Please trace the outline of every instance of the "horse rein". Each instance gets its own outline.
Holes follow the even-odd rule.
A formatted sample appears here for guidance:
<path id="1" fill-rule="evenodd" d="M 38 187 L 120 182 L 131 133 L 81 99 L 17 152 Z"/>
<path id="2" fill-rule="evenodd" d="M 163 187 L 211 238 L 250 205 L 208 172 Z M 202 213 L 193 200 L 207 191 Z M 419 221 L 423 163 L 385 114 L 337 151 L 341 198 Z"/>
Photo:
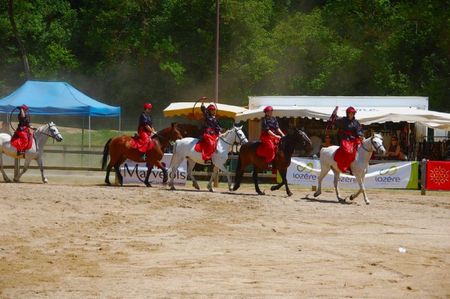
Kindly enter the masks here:
<path id="1" fill-rule="evenodd" d="M 56 137 L 43 131 L 37 131 L 37 129 L 34 129 L 34 131 L 40 133 L 38 134 L 42 134 L 52 138 L 52 139 L 56 139 Z M 48 128 L 47 130 L 51 128 L 49 127 L 52 127 L 48 122 L 47 126 L 48 124 Z"/>
<path id="2" fill-rule="evenodd" d="M 369 139 L 371 140 L 371 144 L 373 148 L 371 151 L 367 149 L 364 145 L 364 143 L 361 144 L 363 149 L 368 152 L 369 152 L 369 153 L 374 151 L 374 149 L 377 153 L 381 147 L 382 146 L 377 147 L 373 140 L 374 140 L 374 136 L 373 136 Z"/>
<path id="3" fill-rule="evenodd" d="M 243 143 L 242 142 L 242 138 L 237 134 L 235 134 L 235 139 L 233 143 L 231 143 L 227 142 L 222 136 L 224 135 L 219 136 L 219 140 L 220 139 L 225 143 L 232 146 L 236 144 L 237 144 L 237 143 L 236 139 L 239 138 L 239 144 Z M 238 131 L 236 130 L 238 129 L 234 128 L 235 131 Z"/>

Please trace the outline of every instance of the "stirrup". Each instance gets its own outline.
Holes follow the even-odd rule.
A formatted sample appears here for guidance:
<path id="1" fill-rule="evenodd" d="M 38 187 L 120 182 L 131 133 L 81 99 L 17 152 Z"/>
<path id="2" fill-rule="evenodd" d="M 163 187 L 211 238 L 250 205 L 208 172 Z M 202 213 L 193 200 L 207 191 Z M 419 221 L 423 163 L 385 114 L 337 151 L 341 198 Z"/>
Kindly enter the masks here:
<path id="1" fill-rule="evenodd" d="M 204 160 L 205 165 L 211 165 L 212 163 L 212 159 L 207 159 L 209 160 Z"/>
<path id="2" fill-rule="evenodd" d="M 146 153 L 144 153 L 141 158 L 145 161 L 146 161 L 147 157 Z"/>

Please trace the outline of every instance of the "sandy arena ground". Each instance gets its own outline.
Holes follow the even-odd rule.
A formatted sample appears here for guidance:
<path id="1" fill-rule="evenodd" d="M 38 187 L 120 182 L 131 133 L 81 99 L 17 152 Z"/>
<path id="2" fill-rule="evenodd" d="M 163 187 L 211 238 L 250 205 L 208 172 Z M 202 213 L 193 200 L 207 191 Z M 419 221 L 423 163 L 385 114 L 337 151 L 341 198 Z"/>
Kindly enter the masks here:
<path id="1" fill-rule="evenodd" d="M 47 185 L 39 184 L 37 176 L 24 175 L 22 184 L 0 184 L 0 298 L 86 298 L 209 297 L 261 298 L 289 297 L 418 298 L 450 298 L 450 193 L 437 193 L 423 197 L 416 191 L 368 191 L 373 204 L 366 206 L 360 196 L 353 205 L 336 204 L 332 191 L 324 192 L 319 201 L 301 198 L 313 192 L 293 187 L 294 197 L 287 198 L 283 190 L 256 197 L 252 187 L 246 186 L 236 194 L 225 193 L 223 188 L 214 193 L 193 191 L 190 186 L 181 191 L 169 192 L 160 187 L 106 187 L 101 185 L 102 178 L 97 175 L 61 176 L 54 174 Z M 406 248 L 406 253 L 399 253 L 399 247 Z"/>

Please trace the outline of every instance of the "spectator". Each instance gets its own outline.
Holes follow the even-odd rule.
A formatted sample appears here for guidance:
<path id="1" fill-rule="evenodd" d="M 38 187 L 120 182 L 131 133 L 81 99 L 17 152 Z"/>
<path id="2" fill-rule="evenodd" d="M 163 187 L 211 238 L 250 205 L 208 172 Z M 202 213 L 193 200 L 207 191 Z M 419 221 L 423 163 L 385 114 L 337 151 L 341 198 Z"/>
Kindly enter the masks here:
<path id="1" fill-rule="evenodd" d="M 389 160 L 405 160 L 405 156 L 404 155 L 401 151 L 401 148 L 398 142 L 398 140 L 397 136 L 392 136 L 391 140 L 391 144 L 386 154 L 386 158 Z"/>
<path id="2" fill-rule="evenodd" d="M 324 140 L 324 141 L 321 146 L 322 148 L 331 146 L 332 145 L 334 144 L 331 142 L 331 138 L 330 135 L 325 135 Z"/>

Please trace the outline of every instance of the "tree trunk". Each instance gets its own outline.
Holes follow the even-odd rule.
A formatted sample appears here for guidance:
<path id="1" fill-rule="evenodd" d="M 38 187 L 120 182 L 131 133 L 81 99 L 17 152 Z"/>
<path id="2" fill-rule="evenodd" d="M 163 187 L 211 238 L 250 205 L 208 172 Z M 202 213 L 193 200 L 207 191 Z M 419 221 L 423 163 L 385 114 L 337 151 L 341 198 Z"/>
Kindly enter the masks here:
<path id="1" fill-rule="evenodd" d="M 21 53 L 21 55 L 24 67 L 25 74 L 27 79 L 31 79 L 31 72 L 28 61 L 27 54 L 26 50 L 23 43 L 20 38 L 14 18 L 13 4 L 13 0 L 9 0 L 8 5 L 8 13 L 10 22 L 17 44 L 18 47 Z"/>

